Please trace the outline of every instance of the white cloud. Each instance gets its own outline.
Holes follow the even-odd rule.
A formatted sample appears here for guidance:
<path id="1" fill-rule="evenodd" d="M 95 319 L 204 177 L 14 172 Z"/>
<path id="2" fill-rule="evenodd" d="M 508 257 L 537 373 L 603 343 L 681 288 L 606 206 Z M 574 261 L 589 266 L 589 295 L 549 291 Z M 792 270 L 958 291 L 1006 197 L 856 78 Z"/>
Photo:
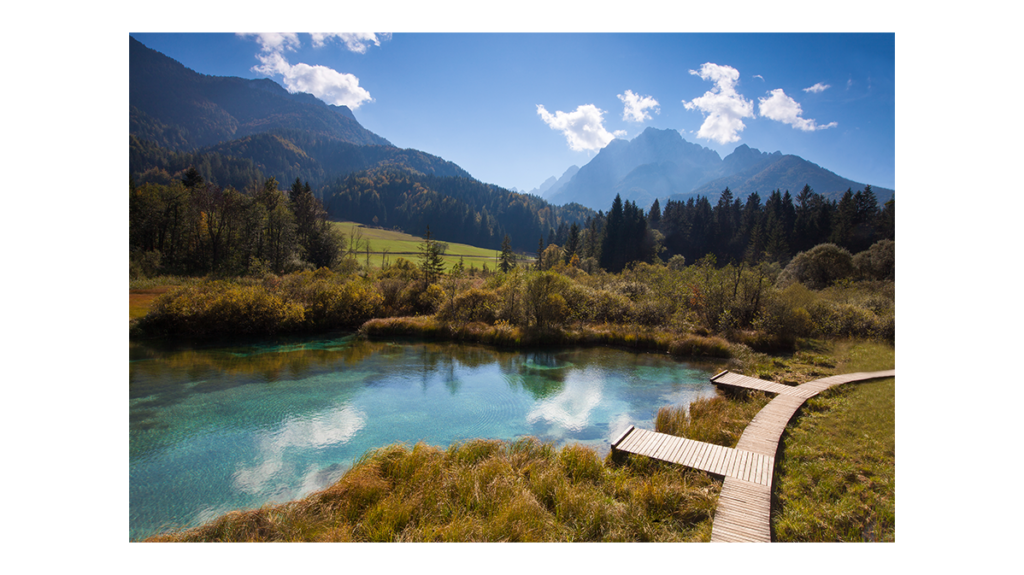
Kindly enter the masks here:
<path id="1" fill-rule="evenodd" d="M 245 37 L 254 37 L 261 47 L 261 51 L 278 53 L 286 51 L 293 51 L 298 48 L 301 44 L 296 33 L 242 33 L 238 36 Z"/>
<path id="2" fill-rule="evenodd" d="M 645 110 L 649 108 L 659 113 L 658 102 L 650 96 L 640 96 L 634 93 L 630 90 L 626 90 L 624 94 L 616 96 L 624 103 L 623 120 L 638 122 L 651 119 L 651 117 Z"/>
<path id="3" fill-rule="evenodd" d="M 752 76 L 755 78 L 760 78 L 763 82 L 764 80 L 763 76 L 759 75 L 760 74 Z"/>
<path id="4" fill-rule="evenodd" d="M 717 85 L 702 96 L 691 101 L 682 100 L 688 110 L 699 109 L 705 116 L 705 120 L 696 137 L 713 140 L 721 144 L 739 141 L 738 133 L 745 128 L 741 118 L 754 117 L 754 103 L 746 99 L 735 91 L 735 85 L 739 78 L 739 72 L 734 68 L 705 62 L 699 71 L 690 70 L 690 74 L 699 76 L 703 79 L 712 81 Z"/>
<path id="5" fill-rule="evenodd" d="M 342 73 L 325 66 L 300 63 L 293 65 L 285 58 L 284 52 L 296 50 L 301 44 L 296 34 L 263 33 L 265 34 L 239 34 L 243 37 L 254 36 L 261 47 L 261 53 L 256 56 L 261 65 L 251 67 L 253 71 L 269 76 L 281 75 L 285 88 L 292 93 L 301 92 L 310 94 L 330 104 L 347 106 L 352 109 L 356 109 L 365 102 L 373 100 L 370 93 L 359 85 L 359 79 L 354 75 Z M 380 45 L 374 34 L 337 34 L 333 35 L 319 34 L 313 34 L 313 45 L 319 47 L 332 36 L 340 37 L 349 49 L 359 52 L 365 52 L 367 42 L 372 41 Z M 360 50 L 351 46 L 361 46 Z"/>
<path id="6" fill-rule="evenodd" d="M 812 86 L 807 88 L 804 88 L 803 91 L 808 92 L 815 93 L 819 93 L 829 88 L 831 86 L 827 84 L 823 84 L 819 82 Z"/>
<path id="7" fill-rule="evenodd" d="M 379 34 L 371 33 L 312 33 L 312 44 L 314 48 L 319 48 L 324 46 L 331 38 L 336 38 L 343 42 L 348 50 L 361 54 L 366 52 L 370 45 L 380 46 L 381 41 L 387 41 L 391 39 L 391 33 L 385 33 Z"/>
<path id="8" fill-rule="evenodd" d="M 761 116 L 784 123 L 803 131 L 814 131 L 838 126 L 836 122 L 832 122 L 826 125 L 817 125 L 815 120 L 802 118 L 802 110 L 800 104 L 784 93 L 783 89 L 775 89 L 770 92 L 771 96 L 766 98 L 759 98 L 759 107 Z"/>
<path id="9" fill-rule="evenodd" d="M 254 71 L 270 76 L 281 75 L 285 86 L 291 93 L 300 92 L 309 93 L 330 104 L 347 106 L 353 110 L 365 102 L 373 100 L 370 93 L 359 85 L 359 80 L 355 75 L 340 73 L 328 67 L 317 65 L 312 66 L 302 63 L 291 65 L 279 52 L 257 56 L 262 65 L 252 67 Z"/>
<path id="10" fill-rule="evenodd" d="M 617 136 L 625 136 L 625 131 L 619 131 L 610 134 L 603 126 L 603 116 L 604 112 L 592 104 L 579 106 L 575 111 L 569 113 L 558 111 L 553 115 L 546 110 L 543 105 L 537 105 L 537 113 L 546 124 L 552 129 L 560 131 L 564 134 L 571 150 L 577 151 L 601 149 Z"/>

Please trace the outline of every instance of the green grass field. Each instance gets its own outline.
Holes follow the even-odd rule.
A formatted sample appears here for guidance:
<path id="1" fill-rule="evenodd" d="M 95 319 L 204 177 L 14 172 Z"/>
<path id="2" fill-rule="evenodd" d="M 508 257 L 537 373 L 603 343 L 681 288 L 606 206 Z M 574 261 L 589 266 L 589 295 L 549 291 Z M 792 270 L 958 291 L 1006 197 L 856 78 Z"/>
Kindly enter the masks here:
<path id="1" fill-rule="evenodd" d="M 351 222 L 332 222 L 336 228 L 344 234 L 348 243 L 355 237 L 360 243 L 359 258 L 360 263 L 366 264 L 366 243 L 369 243 L 369 262 L 372 267 L 380 268 L 385 257 L 392 264 L 399 256 L 417 263 L 420 255 L 419 246 L 424 242 L 423 238 L 400 232 L 366 227 L 362 224 Z M 444 258 L 446 269 L 457 262 L 462 258 L 467 269 L 473 268 L 481 269 L 485 263 L 492 270 L 496 268 L 500 251 L 482 248 L 459 243 L 443 242 L 448 245 Z"/>

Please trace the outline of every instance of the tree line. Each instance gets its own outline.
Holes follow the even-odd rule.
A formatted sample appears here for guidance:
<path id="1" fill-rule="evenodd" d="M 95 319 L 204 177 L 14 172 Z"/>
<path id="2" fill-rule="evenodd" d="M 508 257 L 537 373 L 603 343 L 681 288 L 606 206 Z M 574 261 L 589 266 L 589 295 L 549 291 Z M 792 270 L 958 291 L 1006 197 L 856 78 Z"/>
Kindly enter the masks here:
<path id="1" fill-rule="evenodd" d="M 831 243 L 852 253 L 862 252 L 880 240 L 895 240 L 895 209 L 894 198 L 880 208 L 869 185 L 860 191 L 847 190 L 839 201 L 829 200 L 806 185 L 794 200 L 789 192 L 771 191 L 764 203 L 758 193 L 751 193 L 743 199 L 735 198 L 727 187 L 713 207 L 707 197 L 700 196 L 683 201 L 668 200 L 663 209 L 657 199 L 646 213 L 633 202 L 616 197 L 608 213 L 600 212 L 586 219 L 582 226 L 562 224 L 558 229 L 549 228 L 546 248 L 543 233 L 540 237 L 537 262 L 544 269 L 549 268 L 554 245 L 559 248 L 562 261 L 566 263 L 575 255 L 588 272 L 597 266 L 613 273 L 619 273 L 632 262 L 680 261 L 692 263 L 711 254 L 722 266 L 729 262 L 753 264 L 764 262 L 776 262 L 784 266 L 797 254 L 823 243 Z"/>
<path id="2" fill-rule="evenodd" d="M 206 181 L 192 166 L 181 179 L 167 184 L 153 183 L 131 184 L 129 202 L 129 247 L 132 273 L 147 275 L 166 273 L 186 275 L 257 275 L 268 272 L 279 274 L 300 269 L 330 267 L 335 263 L 344 246 L 344 237 L 331 226 L 321 202 L 315 197 L 309 184 L 296 180 L 287 194 L 279 189 L 274 177 L 264 181 L 255 180 L 241 190 L 230 187 L 222 188 Z"/>
<path id="3" fill-rule="evenodd" d="M 536 196 L 514 192 L 469 178 L 426 175 L 395 168 L 380 168 L 349 175 L 324 190 L 324 204 L 332 218 L 405 231 L 419 235 L 430 225 L 438 240 L 462 243 L 498 250 L 506 235 L 510 238 L 511 248 L 523 252 L 532 252 L 532 239 L 543 236 L 551 229 L 560 229 L 574 223 L 580 224 L 595 212 L 578 204 L 555 206 Z"/>

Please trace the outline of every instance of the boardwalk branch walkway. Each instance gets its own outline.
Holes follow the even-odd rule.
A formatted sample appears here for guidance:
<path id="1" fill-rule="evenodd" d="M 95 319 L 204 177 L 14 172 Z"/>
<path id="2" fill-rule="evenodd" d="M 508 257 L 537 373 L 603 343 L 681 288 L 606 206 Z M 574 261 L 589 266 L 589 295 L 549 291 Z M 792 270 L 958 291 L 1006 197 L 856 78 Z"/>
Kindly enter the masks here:
<path id="1" fill-rule="evenodd" d="M 793 387 L 724 371 L 710 378 L 716 385 L 757 390 L 777 394 L 752 420 L 745 429 L 734 449 L 636 428 L 631 426 L 612 443 L 612 450 L 638 454 L 704 471 L 725 477 L 715 515 L 711 542 L 767 542 L 771 541 L 770 528 L 771 490 L 775 458 L 781 436 L 793 415 L 806 400 L 831 387 L 845 383 L 895 376 L 895 370 L 862 372 L 831 376 Z"/>

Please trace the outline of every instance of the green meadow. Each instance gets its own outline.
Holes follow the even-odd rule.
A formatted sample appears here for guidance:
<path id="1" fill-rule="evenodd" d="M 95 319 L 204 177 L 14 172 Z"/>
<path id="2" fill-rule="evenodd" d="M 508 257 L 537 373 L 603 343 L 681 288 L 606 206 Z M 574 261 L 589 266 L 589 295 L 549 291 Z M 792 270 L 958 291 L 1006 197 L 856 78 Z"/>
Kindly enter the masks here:
<path id="1" fill-rule="evenodd" d="M 407 233 L 370 227 L 355 222 L 332 222 L 336 229 L 344 234 L 349 251 L 357 256 L 358 262 L 366 266 L 368 258 L 369 266 L 380 269 L 384 262 L 391 264 L 401 257 L 417 263 L 421 253 L 419 249 L 425 239 Z M 477 247 L 461 243 L 441 242 L 448 246 L 443 257 L 447 270 L 461 259 L 467 269 L 483 269 L 484 264 L 491 270 L 496 269 L 500 251 Z"/>

